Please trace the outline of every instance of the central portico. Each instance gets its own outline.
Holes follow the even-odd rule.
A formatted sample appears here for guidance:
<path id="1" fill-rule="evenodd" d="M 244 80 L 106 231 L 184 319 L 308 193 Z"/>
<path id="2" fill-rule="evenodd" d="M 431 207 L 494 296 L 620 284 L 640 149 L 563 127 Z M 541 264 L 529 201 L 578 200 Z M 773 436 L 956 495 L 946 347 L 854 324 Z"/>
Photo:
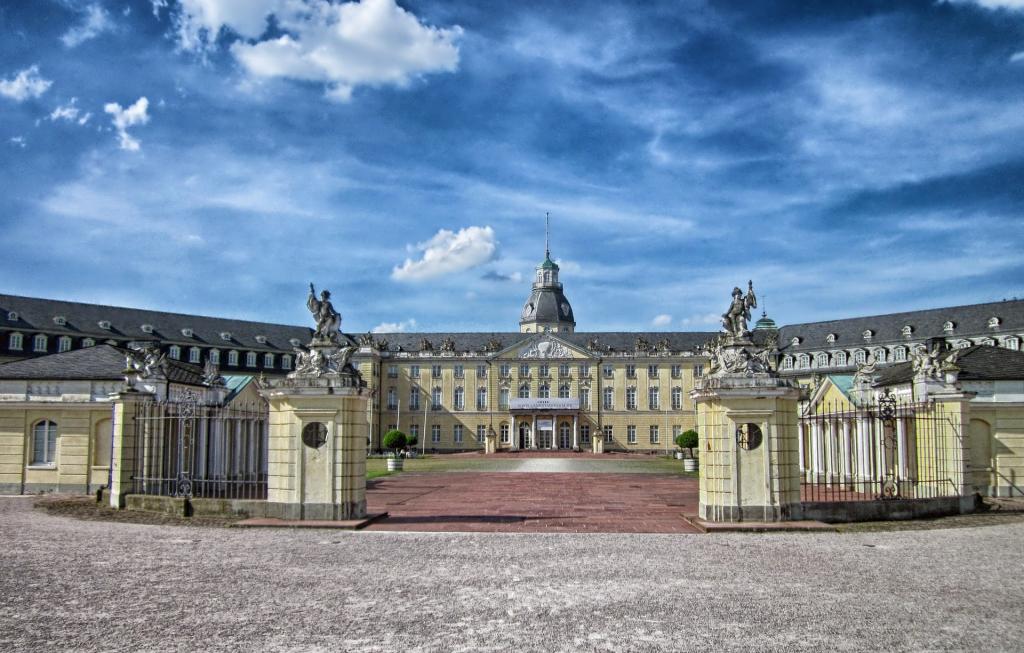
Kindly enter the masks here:
<path id="1" fill-rule="evenodd" d="M 512 443 L 512 448 L 537 449 L 579 449 L 579 422 L 580 400 L 576 398 L 521 398 L 511 399 L 509 405 L 510 415 L 516 426 L 516 435 Z"/>

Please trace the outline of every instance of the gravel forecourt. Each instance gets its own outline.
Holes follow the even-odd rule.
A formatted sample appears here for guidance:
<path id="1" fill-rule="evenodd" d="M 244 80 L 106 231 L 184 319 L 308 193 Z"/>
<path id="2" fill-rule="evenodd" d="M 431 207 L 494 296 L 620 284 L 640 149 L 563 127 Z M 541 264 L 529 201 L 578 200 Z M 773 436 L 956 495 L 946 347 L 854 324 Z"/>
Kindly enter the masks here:
<path id="1" fill-rule="evenodd" d="M 849 533 L 704 535 L 416 533 L 282 529 L 257 530 L 85 521 L 32 509 L 33 498 L 0 498 L 0 651 L 158 651 L 225 650 L 463 651 L 894 650 L 1020 650 L 1024 645 L 1024 521 L 975 528 Z"/>

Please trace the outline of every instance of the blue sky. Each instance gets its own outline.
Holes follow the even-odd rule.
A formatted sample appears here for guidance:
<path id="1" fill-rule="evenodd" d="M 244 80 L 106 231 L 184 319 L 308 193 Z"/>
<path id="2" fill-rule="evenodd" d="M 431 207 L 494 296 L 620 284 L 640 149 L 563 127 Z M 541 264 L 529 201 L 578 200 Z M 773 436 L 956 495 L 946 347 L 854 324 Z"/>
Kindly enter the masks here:
<path id="1" fill-rule="evenodd" d="M 552 213 L 552 246 L 580 330 L 707 330 L 716 328 L 732 287 L 751 279 L 769 313 L 781 324 L 1024 297 L 1024 0 L 888 2 L 529 2 L 258 0 L 9 0 L 0 5 L 0 194 L 1 292 L 299 324 L 309 322 L 303 302 L 309 281 L 331 289 L 347 330 L 515 330 L 534 266 L 543 257 L 543 215 Z"/>

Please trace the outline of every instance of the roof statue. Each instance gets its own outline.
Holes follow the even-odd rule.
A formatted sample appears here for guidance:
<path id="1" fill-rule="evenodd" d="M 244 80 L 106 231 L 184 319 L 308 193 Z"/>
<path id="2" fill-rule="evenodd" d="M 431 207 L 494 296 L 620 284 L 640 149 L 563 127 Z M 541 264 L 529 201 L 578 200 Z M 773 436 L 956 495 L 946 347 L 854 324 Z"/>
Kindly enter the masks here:
<path id="1" fill-rule="evenodd" d="M 745 296 L 739 287 L 735 287 L 732 292 L 732 301 L 727 312 L 722 314 L 722 322 L 724 331 L 735 338 L 743 339 L 749 336 L 748 322 L 751 318 L 750 308 L 757 308 L 757 302 L 752 285 L 752 281 L 748 281 L 748 291 Z"/>
<path id="2" fill-rule="evenodd" d="M 316 297 L 314 285 L 310 282 L 310 291 L 307 301 L 307 307 L 313 315 L 316 325 L 313 342 L 322 342 L 337 343 L 339 330 L 341 325 L 342 317 L 334 308 L 330 300 L 330 292 L 325 289 L 321 291 L 319 301 Z"/>

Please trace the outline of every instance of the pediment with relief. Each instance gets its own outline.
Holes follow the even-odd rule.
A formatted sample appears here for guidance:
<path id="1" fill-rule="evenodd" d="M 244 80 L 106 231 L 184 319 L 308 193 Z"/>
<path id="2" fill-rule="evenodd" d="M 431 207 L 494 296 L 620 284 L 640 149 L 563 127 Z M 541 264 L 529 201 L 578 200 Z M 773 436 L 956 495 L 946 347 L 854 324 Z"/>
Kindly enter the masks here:
<path id="1" fill-rule="evenodd" d="M 519 358 L 537 358 L 541 359 L 550 358 L 573 358 L 573 351 L 561 343 L 550 339 L 545 339 L 534 342 L 530 345 L 519 350 L 518 355 Z"/>

